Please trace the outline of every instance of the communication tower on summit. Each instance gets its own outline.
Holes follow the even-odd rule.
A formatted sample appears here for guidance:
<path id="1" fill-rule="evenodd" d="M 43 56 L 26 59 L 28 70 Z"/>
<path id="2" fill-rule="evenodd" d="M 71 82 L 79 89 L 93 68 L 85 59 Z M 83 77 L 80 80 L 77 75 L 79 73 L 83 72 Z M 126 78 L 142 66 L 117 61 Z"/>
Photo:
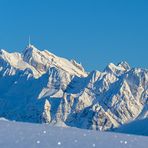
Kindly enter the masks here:
<path id="1" fill-rule="evenodd" d="M 30 48 L 31 44 L 31 40 L 29 35 L 28 45 Z"/>

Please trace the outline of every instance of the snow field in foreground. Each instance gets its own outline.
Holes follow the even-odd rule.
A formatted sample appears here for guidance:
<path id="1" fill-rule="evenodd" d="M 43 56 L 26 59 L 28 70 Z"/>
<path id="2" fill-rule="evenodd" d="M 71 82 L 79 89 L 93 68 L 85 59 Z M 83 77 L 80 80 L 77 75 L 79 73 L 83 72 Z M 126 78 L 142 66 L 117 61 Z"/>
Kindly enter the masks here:
<path id="1" fill-rule="evenodd" d="M 0 148 L 79 148 L 83 147 L 88 148 L 147 148 L 148 142 L 148 137 L 141 136 L 137 136 L 125 134 L 120 134 L 108 132 L 102 132 L 87 130 L 83 130 L 75 128 L 68 128 L 52 127 L 46 124 L 35 124 L 23 123 L 4 121 L 0 121 Z"/>

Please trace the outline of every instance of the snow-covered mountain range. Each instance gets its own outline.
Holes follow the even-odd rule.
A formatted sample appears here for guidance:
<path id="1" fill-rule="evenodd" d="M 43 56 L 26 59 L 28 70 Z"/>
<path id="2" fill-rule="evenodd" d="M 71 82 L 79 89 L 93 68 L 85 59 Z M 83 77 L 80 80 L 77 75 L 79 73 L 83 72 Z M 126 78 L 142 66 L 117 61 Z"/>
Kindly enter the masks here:
<path id="1" fill-rule="evenodd" d="M 42 123 L 46 122 L 52 125 L 66 126 L 70 126 L 88 129 L 103 130 L 108 130 L 119 127 L 121 125 L 137 119 L 144 119 L 148 117 L 148 70 L 140 68 L 131 68 L 127 62 L 121 62 L 116 65 L 111 63 L 105 68 L 103 72 L 98 71 L 86 72 L 82 66 L 74 60 L 69 61 L 69 60 L 59 57 L 46 50 L 42 51 L 31 45 L 30 45 L 21 53 L 10 53 L 4 50 L 0 50 L 0 116 L 10 120 L 13 120 L 27 122 Z"/>

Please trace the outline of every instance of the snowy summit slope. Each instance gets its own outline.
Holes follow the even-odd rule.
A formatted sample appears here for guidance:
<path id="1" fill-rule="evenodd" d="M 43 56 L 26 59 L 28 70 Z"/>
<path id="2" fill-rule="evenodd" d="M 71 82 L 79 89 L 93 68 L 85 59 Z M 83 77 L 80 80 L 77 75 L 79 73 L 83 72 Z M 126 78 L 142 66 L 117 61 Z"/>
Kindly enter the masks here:
<path id="1" fill-rule="evenodd" d="M 108 130 L 119 127 L 121 125 L 137 119 L 144 119 L 148 117 L 148 112 L 147 108 L 148 100 L 148 70 L 140 68 L 131 68 L 127 62 L 121 62 L 116 65 L 111 63 L 105 68 L 103 72 L 98 71 L 86 72 L 82 66 L 82 65 L 73 60 L 70 61 L 55 55 L 46 50 L 42 51 L 31 45 L 30 45 L 24 49 L 22 53 L 9 53 L 4 50 L 0 50 L 0 116 L 10 120 L 39 123 L 49 123 L 50 125 L 69 126 L 87 129 L 104 130 Z"/>
<path id="2" fill-rule="evenodd" d="M 83 130 L 74 128 L 70 128 L 50 127 L 49 125 L 43 124 L 34 124 L 22 123 L 14 122 L 0 121 L 0 147 L 5 148 L 37 148 L 80 148 L 85 146 L 85 148 L 147 148 L 148 142 L 147 137 L 130 135 L 113 133 L 107 132 L 99 132 L 87 130 Z"/>

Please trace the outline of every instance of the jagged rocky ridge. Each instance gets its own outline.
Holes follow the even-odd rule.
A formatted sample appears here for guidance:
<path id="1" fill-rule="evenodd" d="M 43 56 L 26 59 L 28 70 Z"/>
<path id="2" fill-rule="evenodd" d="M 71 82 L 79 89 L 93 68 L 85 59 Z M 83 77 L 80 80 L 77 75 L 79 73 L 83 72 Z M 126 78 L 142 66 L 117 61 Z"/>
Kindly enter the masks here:
<path id="1" fill-rule="evenodd" d="M 48 123 L 52 125 L 67 126 L 72 126 L 81 128 L 101 130 L 109 130 L 131 121 L 138 119 L 143 119 L 148 117 L 148 70 L 140 68 L 131 68 L 126 62 L 122 62 L 116 65 L 110 63 L 103 72 L 93 71 L 89 73 L 85 72 L 84 68 L 74 60 L 69 61 L 69 60 L 59 57 L 46 50 L 41 51 L 32 45 L 30 45 L 21 53 L 9 53 L 4 50 L 0 50 L 0 117 L 4 117 L 10 120 L 39 123 Z"/>

